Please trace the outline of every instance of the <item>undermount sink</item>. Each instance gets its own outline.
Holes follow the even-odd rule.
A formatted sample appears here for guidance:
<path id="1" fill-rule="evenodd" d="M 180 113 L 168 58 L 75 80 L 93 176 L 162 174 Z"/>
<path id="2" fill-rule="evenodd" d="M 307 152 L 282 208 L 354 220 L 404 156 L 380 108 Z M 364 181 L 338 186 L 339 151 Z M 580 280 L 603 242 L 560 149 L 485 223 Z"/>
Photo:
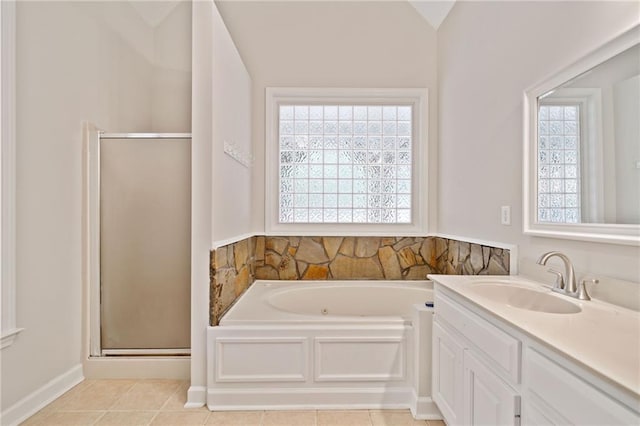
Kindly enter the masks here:
<path id="1" fill-rule="evenodd" d="M 581 307 L 552 294 L 545 293 L 527 288 L 516 286 L 505 283 L 476 283 L 470 287 L 470 290 L 482 297 L 517 308 L 532 311 L 559 314 L 572 314 L 581 312 Z"/>

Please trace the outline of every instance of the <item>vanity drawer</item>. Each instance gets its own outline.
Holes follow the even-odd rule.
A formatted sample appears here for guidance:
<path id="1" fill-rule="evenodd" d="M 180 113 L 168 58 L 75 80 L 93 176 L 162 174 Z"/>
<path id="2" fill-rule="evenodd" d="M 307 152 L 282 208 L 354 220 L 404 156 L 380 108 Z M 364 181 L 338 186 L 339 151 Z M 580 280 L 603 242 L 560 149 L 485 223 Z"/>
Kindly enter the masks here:
<path id="1" fill-rule="evenodd" d="M 514 383 L 520 383 L 520 364 L 521 342 L 479 316 L 471 312 L 445 295 L 436 292 L 435 300 L 436 320 L 443 320 L 454 328 L 465 337 L 478 349 L 491 360 L 495 362 L 495 366 L 503 375 Z"/>

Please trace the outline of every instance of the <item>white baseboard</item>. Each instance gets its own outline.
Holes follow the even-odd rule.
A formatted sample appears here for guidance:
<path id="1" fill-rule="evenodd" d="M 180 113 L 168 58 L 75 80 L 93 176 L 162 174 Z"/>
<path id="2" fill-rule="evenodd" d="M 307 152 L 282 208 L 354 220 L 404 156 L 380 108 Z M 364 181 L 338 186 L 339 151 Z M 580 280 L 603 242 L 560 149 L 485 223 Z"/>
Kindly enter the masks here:
<path id="1" fill-rule="evenodd" d="M 83 371 L 83 366 L 80 364 L 55 378 L 22 399 L 4 411 L 0 415 L 0 424 L 7 426 L 11 426 L 19 424 L 59 397 L 73 387 L 84 380 Z"/>
<path id="2" fill-rule="evenodd" d="M 91 379 L 115 379 L 119 378 L 136 379 L 172 379 L 189 380 L 190 376 L 190 357 L 93 357 L 84 360 L 84 370 L 86 378 Z"/>
<path id="3" fill-rule="evenodd" d="M 411 413 L 415 419 L 424 420 L 441 420 L 443 419 L 442 415 L 437 406 L 431 397 L 417 397 L 415 393 L 413 395 L 413 402 L 410 408 Z"/>
<path id="4" fill-rule="evenodd" d="M 207 394 L 207 405 L 210 410 L 217 411 L 256 410 L 286 410 L 309 409 L 402 409 L 411 408 L 413 396 L 411 388 L 381 388 L 263 388 L 233 389 L 209 388 Z"/>
<path id="5" fill-rule="evenodd" d="M 206 396 L 207 394 L 205 386 L 191 386 L 188 390 L 187 399 L 187 403 L 185 404 L 185 408 L 198 408 L 203 407 L 206 403 Z"/>

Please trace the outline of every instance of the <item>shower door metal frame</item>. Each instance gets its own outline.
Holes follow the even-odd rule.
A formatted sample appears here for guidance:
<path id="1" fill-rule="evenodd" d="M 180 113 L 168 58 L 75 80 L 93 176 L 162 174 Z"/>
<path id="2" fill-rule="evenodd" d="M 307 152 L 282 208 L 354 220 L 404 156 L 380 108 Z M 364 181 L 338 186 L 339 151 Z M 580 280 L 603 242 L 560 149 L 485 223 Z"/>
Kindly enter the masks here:
<path id="1" fill-rule="evenodd" d="M 85 264 L 89 265 L 85 273 L 89 284 L 88 317 L 89 325 L 88 329 L 89 357 L 117 356 L 142 356 L 146 355 L 163 356 L 190 355 L 190 348 L 164 349 L 102 349 L 101 340 L 101 297 L 100 242 L 100 197 L 100 180 L 101 176 L 100 163 L 100 153 L 101 139 L 192 139 L 191 133 L 110 133 L 97 129 L 89 123 L 85 123 L 85 136 L 87 143 L 85 154 L 86 173 L 86 184 L 85 191 L 87 195 L 85 207 L 88 215 L 84 225 L 87 238 L 87 258 Z"/>

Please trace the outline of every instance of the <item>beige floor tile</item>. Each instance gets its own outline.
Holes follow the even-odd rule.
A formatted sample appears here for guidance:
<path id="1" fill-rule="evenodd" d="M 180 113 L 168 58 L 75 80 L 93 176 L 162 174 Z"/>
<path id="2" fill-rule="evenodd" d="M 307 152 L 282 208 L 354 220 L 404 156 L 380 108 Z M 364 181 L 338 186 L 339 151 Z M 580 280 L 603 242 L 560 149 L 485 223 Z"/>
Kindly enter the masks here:
<path id="1" fill-rule="evenodd" d="M 47 417 L 52 413 L 51 411 L 47 411 L 41 410 L 20 424 L 20 426 L 38 426 L 43 424 L 46 418 Z"/>
<path id="2" fill-rule="evenodd" d="M 189 382 L 174 380 L 85 380 L 35 415 L 24 422 L 21 426 L 53 426 L 57 425 L 72 426 L 76 425 L 121 426 L 173 425 L 178 426 L 204 425 L 227 426 L 447 426 L 441 421 L 424 421 L 414 420 L 409 410 L 372 410 L 278 411 L 238 411 L 210 413 L 206 407 L 198 409 L 184 409 Z"/>
<path id="3" fill-rule="evenodd" d="M 93 385 L 93 381 L 84 380 L 84 381 L 75 386 L 42 409 L 41 411 L 46 412 L 57 411 L 62 410 L 65 405 L 71 400 L 78 396 L 83 394 L 89 387 Z"/>
<path id="4" fill-rule="evenodd" d="M 93 411 L 71 412 L 58 411 L 50 413 L 38 426 L 79 426 L 92 425 L 102 417 L 106 413 L 101 411 Z"/>
<path id="5" fill-rule="evenodd" d="M 192 412 L 188 411 L 177 411 L 173 412 L 169 411 L 159 412 L 156 417 L 152 420 L 151 425 L 154 426 L 200 426 L 205 424 L 209 415 L 209 412 L 195 411 Z"/>
<path id="6" fill-rule="evenodd" d="M 367 410 L 351 411 L 317 411 L 317 426 L 371 426 L 371 422 L 369 413 Z"/>
<path id="7" fill-rule="evenodd" d="M 74 396 L 61 404 L 55 411 L 76 411 L 80 410 L 84 411 L 109 410 L 122 395 L 118 393 L 103 393 L 89 388 L 86 392 Z"/>
<path id="8" fill-rule="evenodd" d="M 316 426 L 316 411 L 265 411 L 262 424 L 264 426 Z"/>
<path id="9" fill-rule="evenodd" d="M 93 381 L 86 381 L 75 387 L 53 403 L 46 407 L 46 411 L 76 411 L 80 410 L 87 411 L 107 410 L 111 408 L 117 400 L 133 386 L 137 382 L 133 380 L 95 380 Z"/>
<path id="10" fill-rule="evenodd" d="M 137 381 L 135 385 L 149 388 L 158 391 L 165 391 L 169 390 L 173 392 L 178 389 L 182 385 L 186 382 L 183 380 L 159 379 L 147 379 Z"/>
<path id="11" fill-rule="evenodd" d="M 132 387 L 141 380 L 123 379 L 101 379 L 97 380 L 89 381 L 90 387 L 87 391 L 96 391 L 112 393 L 118 393 L 122 394 L 132 388 Z"/>
<path id="12" fill-rule="evenodd" d="M 173 380 L 145 380 L 137 382 L 125 393 L 117 400 L 111 408 L 113 410 L 159 410 L 177 390 L 179 388 L 181 381 Z"/>
<path id="13" fill-rule="evenodd" d="M 400 411 L 392 410 L 385 410 L 375 411 L 371 410 L 370 414 L 373 426 L 428 426 L 425 420 L 415 420 L 409 410 Z"/>
<path id="14" fill-rule="evenodd" d="M 154 417 L 158 413 L 155 411 L 108 411 L 96 424 L 96 426 L 145 426 L 149 425 Z"/>
<path id="15" fill-rule="evenodd" d="M 264 413 L 261 411 L 222 411 L 218 412 L 211 412 L 206 425 L 224 426 L 260 426 L 263 418 Z"/>

